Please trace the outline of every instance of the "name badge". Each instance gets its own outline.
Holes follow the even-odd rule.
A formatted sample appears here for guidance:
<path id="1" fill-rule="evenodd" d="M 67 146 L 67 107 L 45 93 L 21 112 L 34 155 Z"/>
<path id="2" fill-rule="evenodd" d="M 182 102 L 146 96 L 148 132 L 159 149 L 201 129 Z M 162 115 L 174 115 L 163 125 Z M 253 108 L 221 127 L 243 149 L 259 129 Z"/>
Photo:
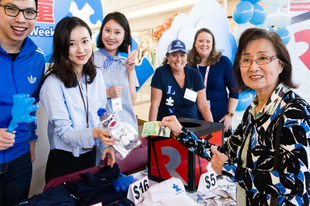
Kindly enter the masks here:
<path id="1" fill-rule="evenodd" d="M 118 98 L 111 98 L 111 103 L 113 112 L 118 112 L 123 110 L 122 105 L 121 97 L 116 97 Z"/>
<path id="2" fill-rule="evenodd" d="M 136 205 L 142 201 L 144 200 L 144 198 L 142 194 L 147 191 L 150 186 L 149 181 L 147 175 L 133 183 L 129 186 L 129 189 L 127 194 L 127 198 L 134 202 L 135 204 Z"/>
<path id="3" fill-rule="evenodd" d="M 206 193 L 213 190 L 218 188 L 218 184 L 216 176 L 216 173 L 212 170 L 213 171 L 208 170 L 209 172 L 202 174 L 200 177 L 199 183 L 197 191 L 204 193 Z M 207 164 L 210 165 L 211 165 L 211 163 Z"/>
<path id="4" fill-rule="evenodd" d="M 197 92 L 194 91 L 190 89 L 186 88 L 184 96 L 184 98 L 189 100 L 193 102 L 196 102 L 197 96 Z"/>

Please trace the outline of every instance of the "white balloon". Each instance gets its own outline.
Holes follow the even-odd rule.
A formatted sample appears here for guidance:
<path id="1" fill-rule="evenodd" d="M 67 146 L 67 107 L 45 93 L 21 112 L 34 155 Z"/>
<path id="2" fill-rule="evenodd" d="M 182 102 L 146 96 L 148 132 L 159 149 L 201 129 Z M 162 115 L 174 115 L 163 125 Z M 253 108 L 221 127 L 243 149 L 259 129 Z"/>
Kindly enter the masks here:
<path id="1" fill-rule="evenodd" d="M 233 33 L 237 42 L 238 42 L 241 35 L 246 29 L 252 28 L 250 25 L 246 24 L 237 24 L 237 25 L 234 29 Z"/>
<path id="2" fill-rule="evenodd" d="M 277 22 L 274 25 L 278 28 L 287 28 L 290 24 L 291 22 L 291 18 L 290 13 L 287 8 L 281 7 L 279 5 L 280 15 Z"/>
<path id="3" fill-rule="evenodd" d="M 270 5 L 265 8 L 266 15 L 266 19 L 263 24 L 270 27 L 274 25 L 279 22 L 280 18 L 280 10 L 277 6 L 273 5 Z"/>
<path id="4" fill-rule="evenodd" d="M 255 25 L 254 28 L 258 28 L 263 29 L 268 31 L 269 30 L 268 26 L 267 26 L 263 24 L 258 24 L 260 25 Z"/>
<path id="5" fill-rule="evenodd" d="M 262 0 L 263 3 L 267 5 L 276 5 L 278 1 L 279 0 Z"/>
<path id="6" fill-rule="evenodd" d="M 280 7 L 282 7 L 288 4 L 291 0 L 278 0 L 276 4 L 277 5 Z"/>

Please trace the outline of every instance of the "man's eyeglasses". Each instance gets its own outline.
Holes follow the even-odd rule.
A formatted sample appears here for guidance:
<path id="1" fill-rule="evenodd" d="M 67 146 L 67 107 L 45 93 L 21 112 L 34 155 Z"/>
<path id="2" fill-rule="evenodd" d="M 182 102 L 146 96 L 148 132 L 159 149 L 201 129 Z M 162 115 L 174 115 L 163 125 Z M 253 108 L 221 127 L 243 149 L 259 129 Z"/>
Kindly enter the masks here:
<path id="1" fill-rule="evenodd" d="M 250 59 L 249 57 L 242 57 L 239 61 L 240 67 L 250 67 L 252 65 L 253 61 L 258 65 L 263 65 L 268 64 L 277 58 L 277 56 L 275 55 L 273 56 L 262 56 L 254 60 Z"/>
<path id="2" fill-rule="evenodd" d="M 35 19 L 37 15 L 37 11 L 36 11 L 32 9 L 20 9 L 16 7 L 7 5 L 0 4 L 0 6 L 4 8 L 4 10 L 5 14 L 9 16 L 14 17 L 18 16 L 20 12 L 22 12 L 25 18 L 26 19 L 31 20 Z"/>

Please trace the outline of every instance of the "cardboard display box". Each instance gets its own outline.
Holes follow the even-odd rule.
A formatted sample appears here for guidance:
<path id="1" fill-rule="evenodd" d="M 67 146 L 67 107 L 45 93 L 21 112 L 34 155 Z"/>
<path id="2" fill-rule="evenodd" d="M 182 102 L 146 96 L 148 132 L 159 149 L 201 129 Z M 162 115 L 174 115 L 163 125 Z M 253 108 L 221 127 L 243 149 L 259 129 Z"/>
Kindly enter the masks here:
<path id="1" fill-rule="evenodd" d="M 148 136 L 148 175 L 149 179 L 159 182 L 174 177 L 180 178 L 185 187 L 188 191 L 196 191 L 199 181 L 200 175 L 208 171 L 206 168 L 209 162 L 202 158 L 191 152 L 174 138 L 167 138 L 155 136 Z M 224 127 L 222 123 L 217 123 L 191 119 L 189 118 L 180 118 L 178 119 L 182 126 L 189 130 L 199 137 L 207 140 L 211 143 L 218 145 L 222 145 L 223 141 Z"/>

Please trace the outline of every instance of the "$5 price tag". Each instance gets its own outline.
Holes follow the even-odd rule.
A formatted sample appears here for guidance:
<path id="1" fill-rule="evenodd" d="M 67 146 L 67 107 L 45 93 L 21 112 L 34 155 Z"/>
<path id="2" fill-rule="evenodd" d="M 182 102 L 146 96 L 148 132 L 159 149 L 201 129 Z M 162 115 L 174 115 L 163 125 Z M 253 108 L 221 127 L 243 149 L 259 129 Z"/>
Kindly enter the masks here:
<path id="1" fill-rule="evenodd" d="M 198 188 L 198 191 L 205 193 L 206 193 L 215 189 L 218 188 L 218 184 L 216 176 L 216 173 L 214 171 L 210 171 L 210 172 L 205 173 L 201 175 Z"/>
<path id="2" fill-rule="evenodd" d="M 149 181 L 147 176 L 144 176 L 144 177 L 131 184 L 128 191 L 127 198 L 134 202 L 136 205 L 141 202 L 144 198 L 142 194 L 147 191 L 150 186 Z"/>

